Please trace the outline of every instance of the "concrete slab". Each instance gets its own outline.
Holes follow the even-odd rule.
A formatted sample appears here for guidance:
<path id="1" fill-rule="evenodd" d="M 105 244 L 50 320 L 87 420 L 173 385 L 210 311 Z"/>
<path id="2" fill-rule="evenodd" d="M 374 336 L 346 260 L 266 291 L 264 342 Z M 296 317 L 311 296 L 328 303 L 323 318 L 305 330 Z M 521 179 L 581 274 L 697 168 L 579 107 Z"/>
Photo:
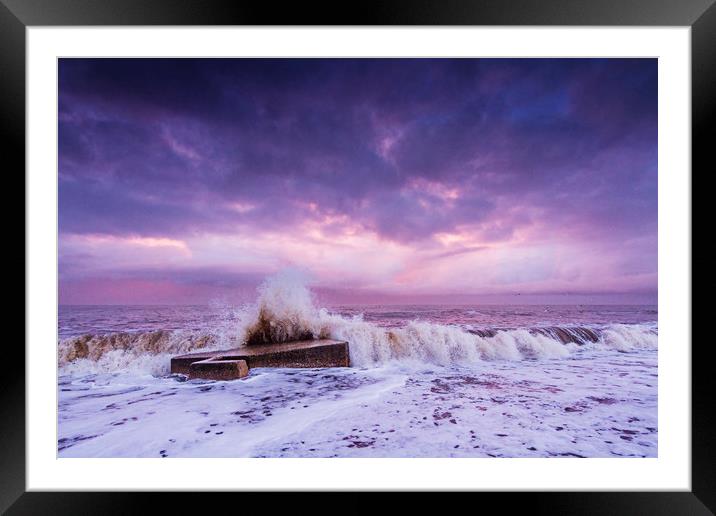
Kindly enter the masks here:
<path id="1" fill-rule="evenodd" d="M 215 357 L 217 353 L 205 353 L 197 353 L 178 356 L 171 359 L 170 363 L 171 367 L 170 366 L 171 373 L 176 373 L 189 375 L 191 364 L 197 362 L 210 359 Z"/>
<path id="2" fill-rule="evenodd" d="M 215 380 L 232 380 L 244 377 L 249 374 L 249 369 L 245 361 L 241 360 L 220 360 L 208 359 L 195 362 L 190 365 L 188 375 L 190 379 L 197 378 Z"/>
<path id="3" fill-rule="evenodd" d="M 234 349 L 209 352 L 194 353 L 171 358 L 171 372 L 190 375 L 191 368 L 194 363 L 205 361 L 215 363 L 219 361 L 245 361 L 249 369 L 260 367 L 286 367 L 303 368 L 326 367 L 348 367 L 350 363 L 348 342 L 329 339 L 318 339 L 283 343 L 255 345 Z"/>

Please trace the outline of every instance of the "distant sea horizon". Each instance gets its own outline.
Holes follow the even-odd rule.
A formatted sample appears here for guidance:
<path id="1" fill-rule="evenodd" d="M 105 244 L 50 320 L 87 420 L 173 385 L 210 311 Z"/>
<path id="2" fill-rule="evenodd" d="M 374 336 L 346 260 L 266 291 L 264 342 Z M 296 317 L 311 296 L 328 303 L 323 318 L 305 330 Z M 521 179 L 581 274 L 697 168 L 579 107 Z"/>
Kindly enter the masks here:
<path id="1" fill-rule="evenodd" d="M 416 306 L 432 306 L 443 305 L 466 306 L 470 305 L 487 306 L 538 305 L 564 305 L 607 306 L 612 305 L 635 306 L 658 305 L 658 296 L 654 294 L 566 294 L 480 295 L 479 297 L 465 298 L 471 295 L 445 295 L 425 297 L 421 299 L 411 298 L 402 299 L 393 297 L 380 300 L 361 301 L 339 300 L 331 300 L 329 296 L 314 294 L 315 298 L 319 303 L 329 306 L 385 306 L 389 305 Z M 58 303 L 58 307 L 85 306 L 205 306 L 215 304 L 234 304 L 241 305 L 252 302 L 253 298 L 230 299 L 218 297 L 213 299 L 192 301 L 132 302 L 64 302 Z"/>

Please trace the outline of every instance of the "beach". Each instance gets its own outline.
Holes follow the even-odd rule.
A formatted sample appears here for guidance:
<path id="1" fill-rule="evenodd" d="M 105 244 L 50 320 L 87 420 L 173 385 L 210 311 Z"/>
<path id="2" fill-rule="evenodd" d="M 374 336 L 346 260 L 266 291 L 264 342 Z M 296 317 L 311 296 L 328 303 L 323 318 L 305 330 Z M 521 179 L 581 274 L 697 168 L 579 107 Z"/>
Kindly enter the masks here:
<path id="1" fill-rule="evenodd" d="M 58 457 L 657 457 L 658 328 L 656 306 L 447 306 L 371 306 L 319 307 L 306 287 L 283 280 L 266 284 L 255 304 L 241 307 L 61 307 L 58 365 Z M 181 353 L 241 346 L 262 318 L 274 337 L 289 341 L 296 335 L 343 339 L 349 343 L 350 368 L 256 368 L 240 381 L 208 381 L 169 373 L 170 358 Z"/>

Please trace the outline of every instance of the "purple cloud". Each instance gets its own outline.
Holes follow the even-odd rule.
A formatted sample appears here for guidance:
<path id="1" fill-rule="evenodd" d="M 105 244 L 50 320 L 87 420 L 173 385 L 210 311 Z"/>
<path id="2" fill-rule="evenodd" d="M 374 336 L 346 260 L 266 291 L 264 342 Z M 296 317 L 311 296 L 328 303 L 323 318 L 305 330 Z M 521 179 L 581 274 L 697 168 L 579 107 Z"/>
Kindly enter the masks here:
<path id="1" fill-rule="evenodd" d="M 309 238 L 357 239 L 366 235 L 395 247 L 396 258 L 406 249 L 449 257 L 485 255 L 469 251 L 486 246 L 568 245 L 575 249 L 598 248 L 614 266 L 612 275 L 652 273 L 638 288 L 656 289 L 657 61 L 653 59 L 60 59 L 59 72 L 59 214 L 61 246 L 67 240 L 59 268 L 70 278 L 108 274 L 100 265 L 107 239 L 76 240 L 77 235 L 111 235 L 131 246 L 158 237 L 184 242 L 194 252 L 185 274 L 206 282 L 206 272 L 218 267 L 224 275 L 232 263 L 213 263 L 208 239 L 270 234 L 279 239 L 304 232 Z M 115 266 L 145 278 L 167 258 L 156 254 L 157 263 L 119 263 Z M 540 287 L 548 291 L 557 279 L 553 268 L 542 268 Z M 596 269 L 582 271 L 585 290 L 599 282 Z M 237 276 L 247 272 L 235 265 Z M 514 277 L 533 277 L 516 271 Z"/>

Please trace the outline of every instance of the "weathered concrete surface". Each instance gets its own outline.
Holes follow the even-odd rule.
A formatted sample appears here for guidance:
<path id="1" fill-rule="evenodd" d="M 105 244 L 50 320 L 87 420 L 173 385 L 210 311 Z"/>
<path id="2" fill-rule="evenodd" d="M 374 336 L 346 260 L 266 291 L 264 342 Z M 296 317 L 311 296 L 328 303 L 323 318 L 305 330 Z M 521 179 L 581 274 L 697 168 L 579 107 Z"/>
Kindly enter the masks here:
<path id="1" fill-rule="evenodd" d="M 177 373 L 189 375 L 191 364 L 197 362 L 214 358 L 218 352 L 212 353 L 196 353 L 173 357 L 171 360 L 171 373 Z"/>
<path id="2" fill-rule="evenodd" d="M 328 339 L 319 339 L 272 344 L 253 345 L 249 347 L 210 352 L 195 353 L 173 357 L 171 361 L 171 372 L 191 375 L 192 364 L 203 361 L 211 362 L 240 360 L 245 361 L 249 369 L 260 367 L 288 367 L 303 368 L 326 367 L 348 367 L 350 364 L 348 342 Z"/>
<path id="3" fill-rule="evenodd" d="M 218 360 L 208 359 L 195 362 L 190 365 L 188 374 L 189 378 L 198 378 L 214 380 L 230 380 L 242 378 L 249 374 L 249 369 L 245 361 L 241 360 Z"/>

